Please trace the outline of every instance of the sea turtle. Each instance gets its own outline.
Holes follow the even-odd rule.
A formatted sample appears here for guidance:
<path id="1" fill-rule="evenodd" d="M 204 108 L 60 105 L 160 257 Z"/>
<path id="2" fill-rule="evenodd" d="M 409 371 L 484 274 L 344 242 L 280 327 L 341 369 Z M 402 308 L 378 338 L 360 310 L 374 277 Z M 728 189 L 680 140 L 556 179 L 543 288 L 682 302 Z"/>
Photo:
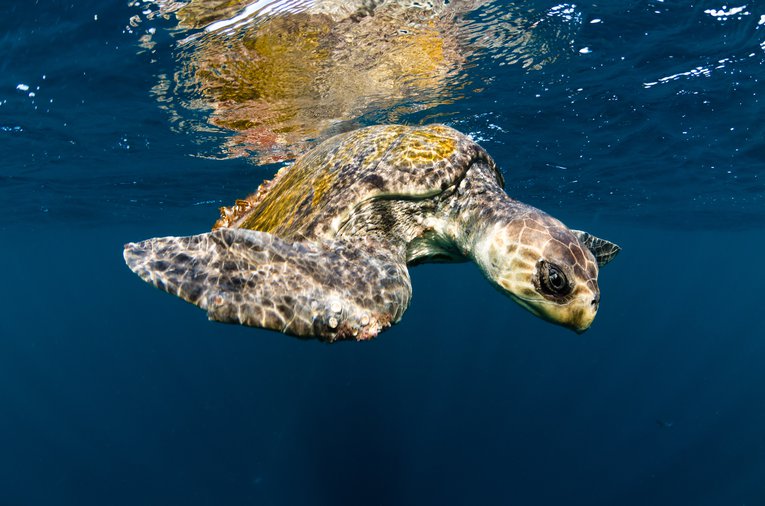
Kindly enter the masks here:
<path id="1" fill-rule="evenodd" d="M 590 327 L 599 305 L 598 270 L 620 251 L 617 245 L 580 231 L 572 230 L 542 211 L 512 199 L 503 190 L 503 176 L 488 153 L 467 136 L 445 125 L 415 126 L 388 125 L 368 127 L 332 137 L 279 171 L 273 180 L 262 184 L 256 193 L 221 211 L 221 216 L 211 232 L 187 237 L 162 237 L 125 245 L 124 256 L 128 266 L 144 280 L 207 311 L 209 319 L 271 329 L 302 337 L 317 337 L 323 340 L 368 339 L 400 320 L 413 294 L 407 266 L 423 262 L 473 260 L 496 287 L 536 315 L 580 332 Z"/>

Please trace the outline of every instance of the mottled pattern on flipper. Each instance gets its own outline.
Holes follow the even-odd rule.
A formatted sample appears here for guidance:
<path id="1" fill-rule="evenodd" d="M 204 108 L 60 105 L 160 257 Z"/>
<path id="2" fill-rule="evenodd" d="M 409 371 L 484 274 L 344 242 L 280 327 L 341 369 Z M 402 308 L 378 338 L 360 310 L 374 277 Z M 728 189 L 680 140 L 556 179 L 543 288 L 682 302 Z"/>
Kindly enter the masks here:
<path id="1" fill-rule="evenodd" d="M 368 239 L 354 241 L 298 242 L 285 241 L 271 234 L 241 229 L 221 229 L 209 233 L 186 237 L 164 237 L 125 245 L 124 257 L 129 267 L 144 280 L 208 311 L 209 319 L 271 329 L 302 337 L 317 337 L 329 341 L 344 339 L 369 339 L 388 326 L 399 321 L 407 307 L 411 296 L 411 286 L 402 249 Z"/>
<path id="2" fill-rule="evenodd" d="M 621 247 L 616 244 L 604 239 L 592 235 L 587 232 L 578 230 L 570 230 L 579 240 L 582 244 L 590 250 L 595 257 L 599 266 L 601 267 L 612 261 L 621 250 Z"/>

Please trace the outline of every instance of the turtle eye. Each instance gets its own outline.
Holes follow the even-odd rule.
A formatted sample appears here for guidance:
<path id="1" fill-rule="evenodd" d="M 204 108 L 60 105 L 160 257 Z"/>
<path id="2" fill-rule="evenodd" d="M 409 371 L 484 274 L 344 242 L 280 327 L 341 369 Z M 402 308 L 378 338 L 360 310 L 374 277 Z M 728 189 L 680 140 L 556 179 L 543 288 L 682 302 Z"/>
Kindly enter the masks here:
<path id="1" fill-rule="evenodd" d="M 569 282 L 566 275 L 560 267 L 542 260 L 540 267 L 540 286 L 544 292 L 550 295 L 554 295 L 563 296 L 568 294 L 572 291 L 572 287 Z"/>

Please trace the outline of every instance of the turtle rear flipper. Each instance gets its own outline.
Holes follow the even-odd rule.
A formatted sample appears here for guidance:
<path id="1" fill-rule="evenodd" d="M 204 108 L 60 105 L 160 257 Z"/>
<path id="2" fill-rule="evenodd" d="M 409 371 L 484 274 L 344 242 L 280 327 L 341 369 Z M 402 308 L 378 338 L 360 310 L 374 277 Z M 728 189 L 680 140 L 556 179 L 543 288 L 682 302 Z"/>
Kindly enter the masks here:
<path id="1" fill-rule="evenodd" d="M 128 266 L 145 281 L 206 310 L 210 319 L 276 330 L 302 337 L 316 336 L 328 341 L 343 339 L 370 339 L 386 327 L 400 320 L 411 299 L 411 286 L 403 252 L 394 252 L 395 248 L 367 239 L 354 241 L 290 242 L 267 233 L 243 229 L 223 228 L 212 232 L 193 236 L 156 238 L 125 245 L 124 257 Z"/>

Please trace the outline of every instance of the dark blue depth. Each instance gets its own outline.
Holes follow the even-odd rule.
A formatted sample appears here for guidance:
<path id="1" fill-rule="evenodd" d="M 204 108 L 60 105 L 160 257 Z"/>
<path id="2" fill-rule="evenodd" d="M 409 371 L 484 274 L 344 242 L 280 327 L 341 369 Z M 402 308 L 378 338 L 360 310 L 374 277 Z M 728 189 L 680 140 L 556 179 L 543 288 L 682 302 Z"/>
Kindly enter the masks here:
<path id="1" fill-rule="evenodd" d="M 201 311 L 142 283 L 121 262 L 122 243 L 150 237 L 204 232 L 215 219 L 218 206 L 250 192 L 277 167 L 254 167 L 245 160 L 204 159 L 226 139 L 226 131 L 197 137 L 176 126 L 149 93 L 158 75 L 174 69 L 172 22 L 156 21 L 158 48 L 152 56 L 136 51 L 137 34 L 123 31 L 134 11 L 123 2 L 11 2 L 0 6 L 0 263 L 4 271 L 0 300 L 0 505 L 339 504 L 690 505 L 765 504 L 765 323 L 763 312 L 765 225 L 765 137 L 760 89 L 765 75 L 761 4 L 726 20 L 703 11 L 723 8 L 711 2 L 619 2 L 576 4 L 582 23 L 570 53 L 541 71 L 479 65 L 475 81 L 486 89 L 454 104 L 405 118 L 413 123 L 440 114 L 455 127 L 485 137 L 483 144 L 503 167 L 510 194 L 550 212 L 572 226 L 618 242 L 624 252 L 601 272 L 602 307 L 593 328 L 581 336 L 538 320 L 492 289 L 473 265 L 426 265 L 413 269 L 414 300 L 402 323 L 370 343 L 325 346 L 259 330 L 209 323 Z M 555 2 L 531 2 L 542 12 Z"/>

